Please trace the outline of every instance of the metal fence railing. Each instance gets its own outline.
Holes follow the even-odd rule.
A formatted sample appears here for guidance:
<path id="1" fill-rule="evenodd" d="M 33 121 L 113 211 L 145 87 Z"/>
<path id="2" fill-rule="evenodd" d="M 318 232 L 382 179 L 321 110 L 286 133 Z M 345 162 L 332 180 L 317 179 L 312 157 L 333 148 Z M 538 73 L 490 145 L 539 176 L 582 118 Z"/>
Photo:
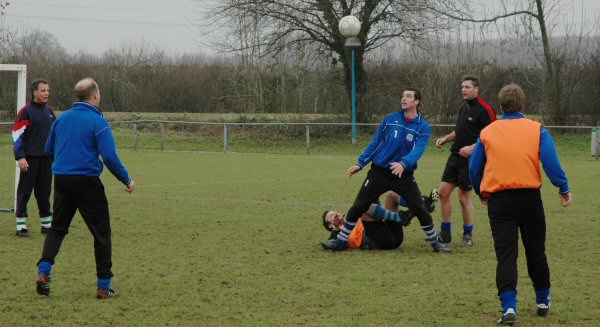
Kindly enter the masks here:
<path id="1" fill-rule="evenodd" d="M 266 135 L 272 134 L 275 128 L 283 128 L 296 127 L 296 133 L 290 133 L 295 135 L 295 143 L 300 139 L 297 130 L 299 128 L 303 130 L 302 137 L 306 153 L 310 155 L 311 149 L 311 136 L 315 129 L 324 128 L 337 128 L 338 131 L 342 130 L 340 137 L 346 137 L 349 143 L 351 140 L 350 133 L 351 123 L 293 122 L 263 122 L 259 123 L 255 122 L 211 122 L 189 121 L 149 120 L 131 120 L 127 121 L 114 121 L 110 124 L 115 128 L 125 128 L 129 127 L 133 133 L 133 149 L 137 150 L 142 135 L 141 128 L 149 129 L 148 126 L 154 126 L 154 129 L 150 127 L 150 132 L 158 135 L 158 141 L 160 145 L 160 150 L 165 150 L 165 144 L 168 137 L 167 126 L 185 132 L 185 128 L 176 127 L 187 126 L 189 131 L 203 127 L 212 127 L 213 132 L 209 135 L 216 137 L 214 130 L 218 128 L 221 132 L 223 154 L 228 152 L 231 138 L 231 130 L 234 128 L 257 128 L 261 127 Z M 572 133 L 589 133 L 598 127 L 592 126 L 544 126 L 550 130 L 559 130 L 563 132 L 568 131 Z M 450 131 L 456 125 L 452 124 L 431 124 L 433 135 L 441 135 Z M 356 126 L 363 129 L 363 136 L 370 140 L 374 131 L 379 124 L 367 123 L 357 123 Z M 317 136 L 323 134 L 316 132 Z"/>
<path id="2" fill-rule="evenodd" d="M 306 154 L 310 154 L 313 144 L 313 137 L 325 141 L 351 142 L 351 123 L 307 122 L 214 122 L 140 119 L 142 120 L 111 121 L 111 125 L 116 133 L 116 138 L 121 138 L 119 146 L 136 150 L 141 149 L 140 143 L 146 138 L 148 142 L 152 142 L 152 148 L 162 150 L 199 149 L 194 145 L 180 146 L 172 145 L 176 142 L 185 143 L 185 138 L 191 144 L 200 142 L 203 138 L 212 139 L 212 145 L 206 145 L 206 150 L 213 151 L 229 152 L 232 140 L 240 144 L 253 139 L 259 142 L 270 143 L 274 145 L 284 147 L 289 143 L 297 147 L 301 146 Z M 550 130 L 589 135 L 599 127 L 593 126 L 544 126 Z M 360 132 L 360 140 L 368 142 L 379 124 L 369 123 L 356 123 L 357 128 Z M 451 132 L 455 124 L 431 124 L 433 137 Z M 12 129 L 13 122 L 0 122 L 0 130 L 9 134 Z M 11 140 L 9 136 L 0 145 Z M 215 139 L 221 144 L 217 147 Z"/>

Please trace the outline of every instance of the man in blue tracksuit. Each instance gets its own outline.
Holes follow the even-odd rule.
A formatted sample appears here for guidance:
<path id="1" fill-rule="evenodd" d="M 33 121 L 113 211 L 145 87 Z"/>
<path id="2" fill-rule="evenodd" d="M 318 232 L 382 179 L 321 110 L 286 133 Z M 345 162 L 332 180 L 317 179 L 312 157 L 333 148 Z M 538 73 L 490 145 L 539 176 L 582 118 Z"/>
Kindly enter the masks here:
<path id="1" fill-rule="evenodd" d="M 421 100 L 421 93 L 416 89 L 407 89 L 403 92 L 402 101 L 402 110 L 388 115 L 383 120 L 370 143 L 359 158 L 358 163 L 350 167 L 348 171 L 350 177 L 365 167 L 371 161 L 371 167 L 353 204 L 346 216 L 346 221 L 336 239 L 320 242 L 324 248 L 334 250 L 347 250 L 348 237 L 360 217 L 368 210 L 371 203 L 376 203 L 380 195 L 391 189 L 404 198 L 409 208 L 417 217 L 419 222 L 435 252 L 451 252 L 450 248 L 438 242 L 432 217 L 424 205 L 421 194 L 413 174 L 417 167 L 417 162 L 423 154 L 429 142 L 431 131 L 430 126 L 418 110 Z"/>
<path id="2" fill-rule="evenodd" d="M 125 185 L 127 193 L 133 192 L 135 184 L 122 164 L 116 152 L 116 145 L 110 127 L 98 107 L 100 103 L 100 91 L 96 82 L 89 77 L 78 82 L 75 87 L 75 93 L 80 102 L 75 102 L 73 107 L 61 115 L 52 126 L 45 148 L 46 155 L 53 161 L 52 170 L 55 179 L 54 188 L 54 220 L 45 240 L 42 256 L 38 263 L 38 277 L 36 281 L 36 287 L 39 294 L 48 296 L 50 291 L 49 284 L 51 269 L 74 215 L 78 209 L 94 239 L 94 247 L 97 276 L 97 299 L 111 298 L 119 294 L 111 289 L 112 270 L 112 260 L 111 231 L 108 204 L 103 185 L 99 177 L 105 165 L 113 175 Z"/>
<path id="3" fill-rule="evenodd" d="M 20 170 L 19 180 L 17 188 L 17 198 L 15 211 L 16 221 L 16 235 L 22 237 L 30 236 L 26 222 L 28 215 L 27 205 L 33 191 L 36 199 L 41 223 L 41 231 L 44 235 L 49 230 L 52 220 L 52 214 L 49 200 L 51 192 L 52 177 L 50 160 L 46 157 L 44 149 L 47 138 L 52 125 L 55 120 L 55 115 L 52 109 L 47 105 L 50 94 L 50 88 L 47 80 L 39 79 L 31 83 L 31 102 L 19 110 L 12 134 L 14 155 Z"/>

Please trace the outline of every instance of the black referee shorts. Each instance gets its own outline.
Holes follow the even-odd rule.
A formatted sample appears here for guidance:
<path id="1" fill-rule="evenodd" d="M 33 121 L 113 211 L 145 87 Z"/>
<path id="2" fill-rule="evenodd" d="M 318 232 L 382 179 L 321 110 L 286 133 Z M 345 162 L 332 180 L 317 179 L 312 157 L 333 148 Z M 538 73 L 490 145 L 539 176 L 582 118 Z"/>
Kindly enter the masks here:
<path id="1" fill-rule="evenodd" d="M 442 177 L 442 182 L 451 183 L 457 185 L 461 189 L 467 191 L 472 189 L 472 185 L 470 180 L 469 173 L 468 159 L 454 153 L 449 156 Z"/>

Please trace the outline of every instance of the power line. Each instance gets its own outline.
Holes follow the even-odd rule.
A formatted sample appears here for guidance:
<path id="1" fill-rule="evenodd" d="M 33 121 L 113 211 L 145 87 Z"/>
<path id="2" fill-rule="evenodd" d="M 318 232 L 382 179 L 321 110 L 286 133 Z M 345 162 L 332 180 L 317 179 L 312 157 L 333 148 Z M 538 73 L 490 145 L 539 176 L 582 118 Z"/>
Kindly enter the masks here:
<path id="1" fill-rule="evenodd" d="M 191 11 L 179 10 L 172 10 L 152 9 L 136 8 L 114 7 L 87 6 L 75 5 L 69 5 L 41 3 L 20 2 L 10 3 L 11 7 L 14 5 L 34 6 L 38 7 L 41 6 L 46 7 L 73 8 L 87 9 L 108 10 L 130 11 L 139 12 L 146 12 L 163 13 L 167 12 L 174 13 L 183 13 L 187 14 Z"/>
<path id="2" fill-rule="evenodd" d="M 114 20 L 92 19 L 85 18 L 59 17 L 36 16 L 34 15 L 5 15 L 5 17 L 10 18 L 27 18 L 44 20 L 61 21 L 69 21 L 88 22 L 105 23 L 118 24 L 139 25 L 162 26 L 187 26 L 187 24 L 181 23 L 160 22 L 142 21 L 130 21 Z"/>

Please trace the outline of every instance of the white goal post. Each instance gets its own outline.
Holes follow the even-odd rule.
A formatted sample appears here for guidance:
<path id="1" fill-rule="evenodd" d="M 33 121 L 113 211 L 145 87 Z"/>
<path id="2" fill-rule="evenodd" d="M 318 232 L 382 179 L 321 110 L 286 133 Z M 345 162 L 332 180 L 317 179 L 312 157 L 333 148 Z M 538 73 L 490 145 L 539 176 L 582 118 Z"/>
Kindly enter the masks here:
<path id="1" fill-rule="evenodd" d="M 17 72 L 17 85 L 16 110 L 17 114 L 20 109 L 26 105 L 27 73 L 27 66 L 20 64 L 0 64 L 0 72 L 5 71 L 10 71 Z M 19 178 L 19 168 L 17 162 L 15 161 L 14 195 L 13 206 L 12 208 L 0 208 L 0 211 L 12 211 L 16 208 L 17 194 L 16 194 Z"/>

